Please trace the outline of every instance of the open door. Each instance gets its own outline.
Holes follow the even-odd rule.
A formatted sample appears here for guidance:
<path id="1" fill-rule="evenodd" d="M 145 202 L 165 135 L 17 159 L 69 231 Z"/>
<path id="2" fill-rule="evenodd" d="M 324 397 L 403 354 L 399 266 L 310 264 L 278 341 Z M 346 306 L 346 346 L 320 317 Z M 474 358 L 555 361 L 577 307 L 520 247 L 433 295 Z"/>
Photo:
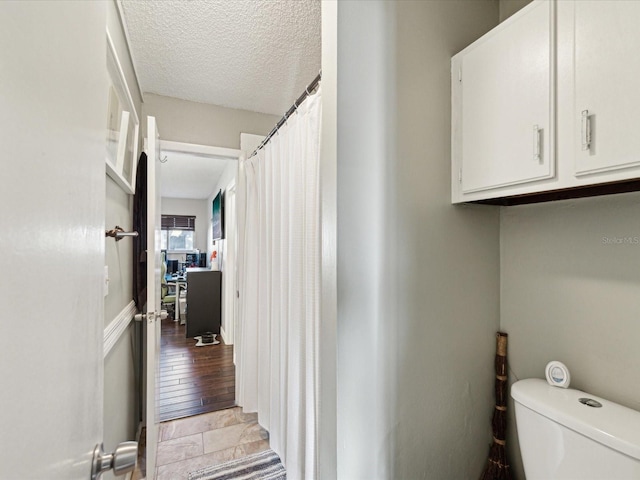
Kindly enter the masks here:
<path id="1" fill-rule="evenodd" d="M 147 257 L 147 311 L 145 319 L 146 332 L 145 383 L 146 462 L 146 478 L 150 480 L 155 479 L 156 460 L 158 436 L 156 404 L 156 376 L 159 366 L 161 320 L 163 315 L 161 311 L 161 251 L 160 239 L 161 219 L 160 174 L 160 154 L 159 137 L 155 117 L 147 117 Z"/>
<path id="2" fill-rule="evenodd" d="M 2 187 L 0 191 L 0 214 L 4 227 L 0 239 L 3 273 L 0 283 L 3 296 L 2 331 L 0 338 L 2 393 L 0 397 L 0 479 L 40 479 L 87 480 L 115 466 L 119 475 L 134 468 L 137 449 L 135 442 L 120 444 L 113 455 L 102 452 L 104 384 L 104 276 L 105 242 L 115 241 L 105 238 L 105 123 L 108 94 L 105 39 L 106 7 L 104 2 L 0 2 L 0 92 L 0 143 L 2 147 Z"/>

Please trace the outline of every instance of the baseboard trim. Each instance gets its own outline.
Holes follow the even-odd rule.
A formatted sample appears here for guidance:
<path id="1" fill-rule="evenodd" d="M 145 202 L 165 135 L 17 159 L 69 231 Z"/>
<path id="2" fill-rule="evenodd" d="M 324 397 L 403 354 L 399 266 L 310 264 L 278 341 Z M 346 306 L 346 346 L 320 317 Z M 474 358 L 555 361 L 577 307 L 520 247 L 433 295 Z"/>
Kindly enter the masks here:
<path id="1" fill-rule="evenodd" d="M 227 336 L 225 331 L 223 327 L 221 325 L 220 330 L 220 335 L 222 338 L 225 344 L 229 344 L 227 340 Z"/>
<path id="2" fill-rule="evenodd" d="M 135 304 L 132 300 L 110 323 L 104 330 L 104 349 L 103 358 L 106 358 L 109 353 L 122 335 L 126 330 L 137 311 Z"/>

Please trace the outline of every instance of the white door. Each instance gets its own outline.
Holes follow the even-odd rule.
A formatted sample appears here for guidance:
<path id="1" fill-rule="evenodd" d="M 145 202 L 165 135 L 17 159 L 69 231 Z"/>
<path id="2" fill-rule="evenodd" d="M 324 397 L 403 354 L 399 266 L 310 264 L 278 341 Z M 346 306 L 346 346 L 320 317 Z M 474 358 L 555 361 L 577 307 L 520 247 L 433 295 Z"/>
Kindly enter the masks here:
<path id="1" fill-rule="evenodd" d="M 0 343 L 0 479 L 88 479 L 93 450 L 103 435 L 103 338 L 104 326 L 103 283 L 104 256 L 105 240 L 105 157 L 107 89 L 106 52 L 106 2 L 0 2 L 0 216 L 3 228 L 0 236 L 2 305 Z"/>
<path id="2" fill-rule="evenodd" d="M 147 479 L 155 479 L 155 473 L 158 436 L 156 404 L 156 374 L 158 370 L 160 349 L 161 305 L 161 258 L 160 239 L 161 217 L 160 176 L 160 154 L 159 137 L 155 117 L 147 117 L 147 239 L 147 313 L 145 321 L 146 329 L 146 344 L 145 393 L 146 401 L 145 405 L 146 439 L 146 459 Z"/>

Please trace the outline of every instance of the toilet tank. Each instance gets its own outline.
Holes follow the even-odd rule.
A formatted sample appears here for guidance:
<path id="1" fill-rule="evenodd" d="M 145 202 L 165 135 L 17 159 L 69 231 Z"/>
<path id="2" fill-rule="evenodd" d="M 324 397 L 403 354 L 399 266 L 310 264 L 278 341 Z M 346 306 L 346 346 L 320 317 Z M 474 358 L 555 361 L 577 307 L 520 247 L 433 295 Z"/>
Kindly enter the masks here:
<path id="1" fill-rule="evenodd" d="M 623 480 L 640 479 L 640 412 L 622 406 L 578 390 L 554 387 L 539 379 L 526 379 L 514 383 L 511 389 L 511 395 L 515 402 L 516 424 L 524 468 L 527 480 L 553 480 L 557 479 L 594 480 Z"/>

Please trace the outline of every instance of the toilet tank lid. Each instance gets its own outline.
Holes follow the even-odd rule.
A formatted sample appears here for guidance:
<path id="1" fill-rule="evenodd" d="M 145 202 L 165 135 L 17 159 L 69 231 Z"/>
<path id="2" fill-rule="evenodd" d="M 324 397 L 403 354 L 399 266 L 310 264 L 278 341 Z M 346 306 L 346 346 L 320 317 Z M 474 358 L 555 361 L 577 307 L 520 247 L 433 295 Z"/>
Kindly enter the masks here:
<path id="1" fill-rule="evenodd" d="M 599 397 L 574 389 L 566 389 L 550 386 L 546 381 L 539 379 L 528 379 L 515 382 L 511 388 L 511 395 L 516 402 L 564 426 L 613 449 L 636 459 L 640 460 L 640 412 L 631 409 Z M 579 398 L 587 398 L 595 400 L 602 404 L 601 408 L 591 407 L 580 402 Z"/>

